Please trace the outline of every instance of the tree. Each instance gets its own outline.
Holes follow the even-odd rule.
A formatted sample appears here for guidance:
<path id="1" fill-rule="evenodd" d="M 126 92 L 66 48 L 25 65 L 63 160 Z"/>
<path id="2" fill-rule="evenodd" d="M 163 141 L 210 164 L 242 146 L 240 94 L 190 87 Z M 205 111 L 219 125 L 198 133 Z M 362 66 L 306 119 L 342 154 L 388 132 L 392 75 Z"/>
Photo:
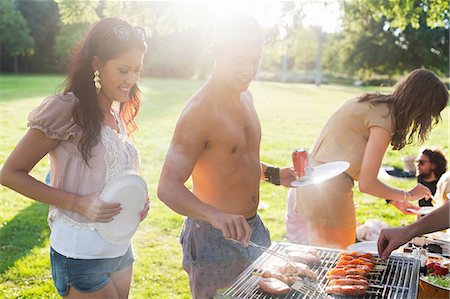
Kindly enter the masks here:
<path id="1" fill-rule="evenodd" d="M 0 57 L 12 58 L 13 60 L 14 73 L 18 73 L 18 61 L 19 57 L 33 55 L 34 40 L 30 34 L 30 30 L 23 16 L 17 9 L 13 0 L 4 0 L 0 2 Z"/>
<path id="2" fill-rule="evenodd" d="M 429 15 L 427 11 L 420 10 L 417 29 L 410 24 L 403 29 L 399 29 L 392 26 L 393 21 L 384 17 L 373 18 L 373 11 L 371 7 L 365 4 L 361 5 L 358 1 L 344 4 L 345 15 L 343 24 L 344 30 L 340 35 L 334 51 L 327 54 L 327 62 L 336 66 L 340 64 L 336 62 L 336 57 L 340 58 L 345 71 L 349 74 L 356 74 L 363 79 L 375 74 L 382 74 L 390 76 L 422 67 L 430 69 L 440 74 L 446 74 L 448 63 L 448 27 L 436 27 L 432 28 L 427 26 Z M 448 16 L 444 23 L 448 23 Z"/>
<path id="3" fill-rule="evenodd" d="M 408 25 L 417 30 L 421 26 L 425 25 L 429 28 L 444 27 L 448 29 L 449 25 L 449 0 L 388 0 L 390 1 L 382 0 L 355 0 L 353 4 L 367 9 L 375 20 L 379 20 L 385 18 L 391 21 L 391 26 L 401 30 L 405 29 Z M 426 13 L 427 17 L 426 23 L 424 24 L 419 21 L 424 13 Z"/>
<path id="4" fill-rule="evenodd" d="M 17 6 L 20 11 L 26 20 L 31 32 L 31 34 L 35 42 L 34 55 L 26 59 L 26 70 L 33 72 L 51 72 L 61 70 L 61 66 L 57 64 L 53 56 L 52 46 L 55 38 L 58 33 L 60 24 L 58 7 L 53 0 L 41 0 L 37 1 L 21 0 L 16 0 Z"/>
<path id="5" fill-rule="evenodd" d="M 197 73 L 201 76 L 205 73 L 203 64 L 199 61 L 203 54 L 202 50 L 209 38 L 202 28 L 211 29 L 212 19 L 206 15 L 201 6 L 194 3 L 190 5 L 182 5 L 178 2 L 124 1 L 86 1 L 56 0 L 61 14 L 61 20 L 63 24 L 60 35 L 57 37 L 54 49 L 57 56 L 60 61 L 66 57 L 74 43 L 80 41 L 82 29 L 87 29 L 87 24 L 91 24 L 101 18 L 111 16 L 119 16 L 146 29 L 149 52 L 153 54 L 147 56 L 144 67 L 151 75 L 170 76 L 192 76 Z"/>
<path id="6" fill-rule="evenodd" d="M 74 48 L 81 40 L 89 27 L 89 23 L 79 23 L 75 24 L 61 25 L 59 33 L 54 40 L 54 44 L 52 48 L 53 55 L 56 64 L 62 67 L 66 67 L 70 56 L 71 52 Z"/>
<path id="7" fill-rule="evenodd" d="M 103 0 L 78 1 L 68 0 L 55 0 L 58 6 L 61 17 L 62 24 L 88 23 L 90 23 L 97 20 L 101 17 L 103 17 L 103 11 L 105 4 Z"/>

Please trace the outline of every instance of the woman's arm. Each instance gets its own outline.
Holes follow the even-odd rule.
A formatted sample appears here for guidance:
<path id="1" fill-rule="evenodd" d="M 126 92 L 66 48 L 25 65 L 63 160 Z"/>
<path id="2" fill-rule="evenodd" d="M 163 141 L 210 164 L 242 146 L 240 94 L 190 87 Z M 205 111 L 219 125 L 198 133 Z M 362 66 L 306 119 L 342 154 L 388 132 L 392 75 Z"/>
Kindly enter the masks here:
<path id="1" fill-rule="evenodd" d="M 17 145 L 2 167 L 0 174 L 0 183 L 5 186 L 10 188 L 23 195 L 41 202 L 77 212 L 85 216 L 91 220 L 103 222 L 111 221 L 113 216 L 120 212 L 120 204 L 116 203 L 106 203 L 97 199 L 99 194 L 91 194 L 84 196 L 80 196 L 76 194 L 63 191 L 49 186 L 37 180 L 29 174 L 34 167 L 47 153 L 56 148 L 60 141 L 56 139 L 50 139 L 41 131 L 37 129 L 30 129 Z"/>
<path id="2" fill-rule="evenodd" d="M 370 132 L 369 139 L 364 154 L 360 173 L 359 184 L 360 191 L 369 194 L 386 199 L 397 201 L 396 206 L 403 211 L 409 206 L 414 207 L 408 203 L 405 203 L 400 207 L 399 203 L 420 199 L 424 197 L 427 198 L 431 195 L 428 188 L 420 184 L 408 191 L 393 188 L 381 182 L 377 177 L 383 158 L 391 139 L 390 133 L 381 127 L 374 126 L 369 128 Z"/>

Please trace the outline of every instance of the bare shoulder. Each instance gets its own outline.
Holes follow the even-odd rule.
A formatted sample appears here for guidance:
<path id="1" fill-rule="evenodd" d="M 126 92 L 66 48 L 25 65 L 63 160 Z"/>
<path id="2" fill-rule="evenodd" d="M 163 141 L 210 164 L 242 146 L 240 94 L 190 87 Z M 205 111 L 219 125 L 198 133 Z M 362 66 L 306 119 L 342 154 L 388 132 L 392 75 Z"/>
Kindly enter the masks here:
<path id="1" fill-rule="evenodd" d="M 200 90 L 192 96 L 189 100 L 181 113 L 177 122 L 174 134 L 174 139 L 186 144 L 189 143 L 191 147 L 193 143 L 204 142 L 207 140 L 210 133 L 211 124 L 213 120 L 211 114 L 212 109 L 210 104 Z"/>
<path id="2" fill-rule="evenodd" d="M 247 90 L 241 93 L 241 101 L 243 101 L 249 104 L 253 104 L 253 97 L 250 91 L 248 90 Z"/>
<path id="3" fill-rule="evenodd" d="M 187 122 L 199 123 L 204 122 L 210 115 L 212 106 L 206 97 L 202 92 L 198 92 L 192 96 L 188 101 L 181 114 L 179 121 Z"/>

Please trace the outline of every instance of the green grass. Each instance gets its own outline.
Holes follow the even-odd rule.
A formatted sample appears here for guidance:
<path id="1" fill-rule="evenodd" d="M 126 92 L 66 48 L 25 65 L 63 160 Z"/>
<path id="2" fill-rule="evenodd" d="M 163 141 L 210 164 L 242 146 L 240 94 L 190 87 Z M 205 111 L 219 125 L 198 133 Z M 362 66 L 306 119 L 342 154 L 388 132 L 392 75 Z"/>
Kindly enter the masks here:
<path id="1" fill-rule="evenodd" d="M 133 240 L 136 257 L 131 294 L 130 298 L 190 298 L 187 276 L 181 266 L 181 248 L 177 240 L 183 217 L 174 213 L 156 198 L 156 186 L 164 157 L 178 116 L 190 95 L 201 85 L 201 81 L 145 78 L 141 84 L 144 96 L 143 106 L 137 121 L 140 128 L 133 136 L 141 154 L 143 174 L 150 188 L 151 208 L 148 218 L 141 224 Z M 319 88 L 311 85 L 256 82 L 251 86 L 257 111 L 261 120 L 262 132 L 261 156 L 264 161 L 281 166 L 291 164 L 291 149 L 298 147 L 311 147 L 315 137 L 331 113 L 344 101 L 371 89 L 367 87 L 362 88 L 324 85 Z M 52 283 L 48 257 L 49 231 L 46 221 L 47 206 L 23 197 L 8 189 L 0 186 L 0 298 L 58 298 Z M 0 166 L 26 131 L 27 115 L 46 96 L 54 92 L 63 80 L 63 76 L 0 76 Z M 284 221 L 286 189 L 262 182 L 261 187 L 261 200 L 269 204 L 270 208 L 259 213 L 270 230 L 273 241 L 285 241 Z M 370 218 L 381 219 L 392 226 L 412 222 L 414 217 L 401 215 L 395 208 L 385 205 L 384 201 L 355 191 L 355 200 L 357 204 L 357 220 L 361 223 Z M 448 155 L 449 113 L 448 109 L 442 114 L 443 122 L 433 131 L 427 144 L 436 144 L 442 146 Z M 418 146 L 411 146 L 400 152 L 390 150 L 385 157 L 385 164 L 401 166 L 401 155 L 417 153 Z M 37 178 L 43 179 L 49 167 L 45 158 L 32 171 Z M 403 188 L 414 186 L 414 180 L 389 180 L 390 185 Z M 387 92 L 389 88 L 381 90 Z"/>

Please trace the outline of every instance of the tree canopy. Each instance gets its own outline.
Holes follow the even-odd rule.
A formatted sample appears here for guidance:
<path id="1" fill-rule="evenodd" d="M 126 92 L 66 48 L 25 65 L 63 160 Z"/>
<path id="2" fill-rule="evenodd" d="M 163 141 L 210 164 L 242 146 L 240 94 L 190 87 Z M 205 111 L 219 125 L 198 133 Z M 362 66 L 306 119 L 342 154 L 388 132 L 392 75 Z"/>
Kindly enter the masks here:
<path id="1" fill-rule="evenodd" d="M 449 28 L 449 0 L 363 0 L 355 0 L 350 2 L 366 10 L 377 20 L 384 18 L 391 20 L 391 26 L 402 30 L 409 26 L 417 30 L 421 26 L 426 26 L 430 28 L 442 27 Z M 424 13 L 427 15 L 426 22 L 424 23 L 420 21 Z"/>
<path id="2" fill-rule="evenodd" d="M 15 72 L 17 72 L 17 59 L 21 56 L 28 56 L 34 54 L 34 41 L 30 33 L 30 30 L 25 19 L 16 6 L 14 1 L 10 0 L 0 1 L 0 55 L 6 55 L 14 59 Z"/>
<path id="3" fill-rule="evenodd" d="M 266 27 L 267 41 L 263 57 L 260 78 L 272 80 L 309 80 L 322 68 L 329 77 L 342 76 L 369 78 L 373 75 L 383 75 L 394 76 L 418 67 L 430 68 L 439 74 L 447 74 L 449 46 L 449 2 L 445 0 L 324 0 L 340 2 L 343 13 L 343 31 L 325 34 L 319 27 L 307 27 L 304 23 L 307 1 L 295 1 L 277 2 L 279 11 L 278 18 L 274 24 Z M 4 63 L 1 70 L 12 70 L 13 60 L 22 70 L 34 72 L 51 72 L 64 70 L 71 50 L 94 22 L 109 16 L 119 16 L 145 28 L 148 38 L 149 49 L 145 64 L 146 73 L 153 76 L 190 77 L 197 76 L 204 77 L 212 65 L 212 58 L 204 53 L 203 48 L 211 41 L 214 17 L 203 2 L 123 1 L 93 0 L 89 1 L 55 0 L 2 0 L 0 4 L 0 29 L 2 34 L 0 40 L 0 54 Z M 260 3 L 248 7 L 250 15 Z M 320 68 L 321 57 L 325 57 Z"/>
<path id="4" fill-rule="evenodd" d="M 432 23 L 436 25 L 432 16 L 424 9 L 415 10 L 414 18 L 408 23 L 407 19 L 402 20 L 407 22 L 405 27 L 401 29 L 395 26 L 398 22 L 380 14 L 375 17 L 371 1 L 344 2 L 345 17 L 343 24 L 344 29 L 331 56 L 340 56 L 342 60 L 342 65 L 348 72 L 362 76 L 376 73 L 381 74 L 393 75 L 421 67 L 428 68 L 440 74 L 446 74 L 448 70 L 448 61 L 449 45 L 448 26 L 439 27 L 439 26 L 430 27 L 429 17 L 433 19 Z M 445 13 L 445 19 L 441 23 L 448 24 L 449 15 Z M 386 8 L 380 7 L 379 11 L 385 12 Z M 416 21 L 419 26 L 415 27 Z"/>

